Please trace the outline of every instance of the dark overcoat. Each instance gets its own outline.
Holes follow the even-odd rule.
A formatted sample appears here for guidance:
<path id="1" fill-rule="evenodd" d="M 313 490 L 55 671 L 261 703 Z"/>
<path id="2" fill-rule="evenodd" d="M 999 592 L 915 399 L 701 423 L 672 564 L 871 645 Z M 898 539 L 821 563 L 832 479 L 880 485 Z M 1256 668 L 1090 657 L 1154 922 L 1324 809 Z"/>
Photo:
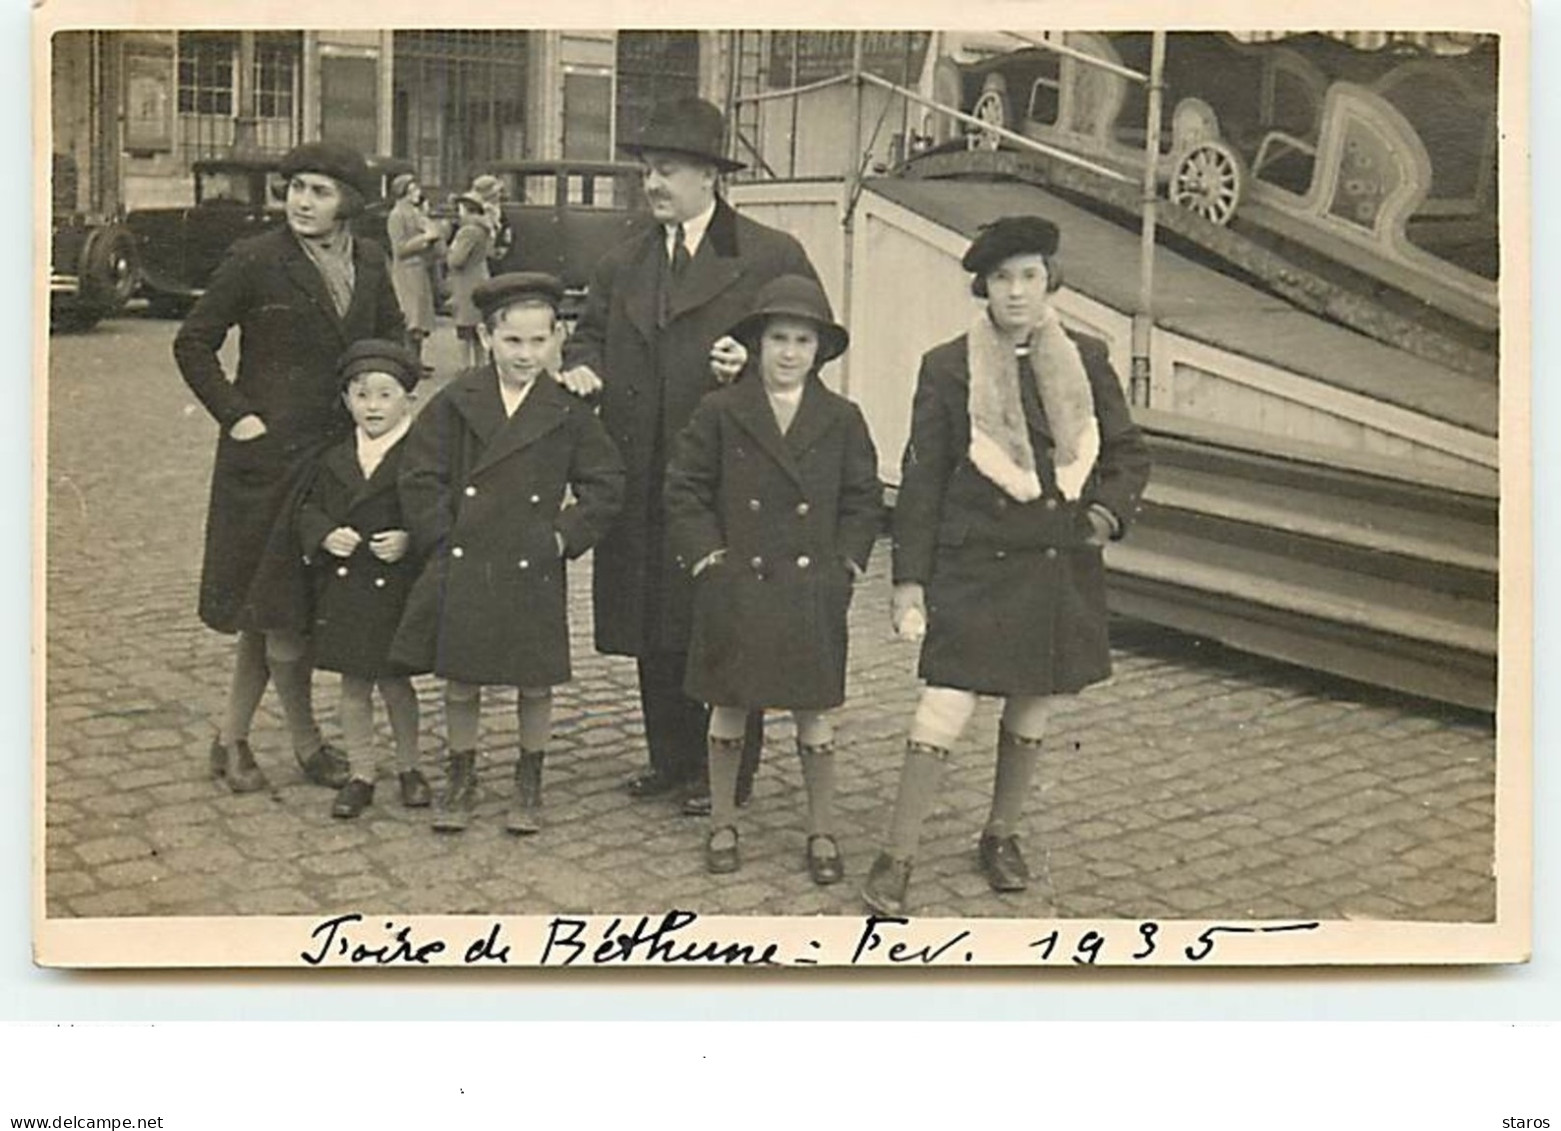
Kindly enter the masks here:
<path id="1" fill-rule="evenodd" d="M 710 347 L 751 310 L 759 287 L 783 274 L 817 275 L 796 239 L 741 216 L 720 200 L 699 247 L 675 285 L 668 283 L 664 310 L 661 297 L 667 257 L 663 227 L 653 223 L 602 257 L 590 284 L 586 308 L 564 351 L 564 366 L 589 365 L 604 381 L 600 401 L 603 421 L 623 455 L 628 475 L 624 509 L 595 554 L 593 578 L 596 647 L 603 652 L 634 655 L 687 650 L 693 594 L 688 575 L 677 567 L 666 537 L 663 497 L 665 466 L 677 437 L 704 395 L 717 387 L 709 366 Z"/>
<path id="2" fill-rule="evenodd" d="M 597 543 L 622 503 L 623 462 L 589 404 L 572 397 L 549 375 L 540 376 L 513 417 L 506 417 L 492 364 L 463 372 L 425 407 L 406 437 L 399 493 L 415 549 L 427 562 L 414 585 L 391 654 L 398 664 L 468 683 L 544 688 L 571 678 L 565 567 L 555 535 L 562 535 L 564 558 L 575 558 Z"/>
<path id="3" fill-rule="evenodd" d="M 387 451 L 371 476 L 365 479 L 358 463 L 355 440 L 351 438 L 325 451 L 294 519 L 294 529 L 302 559 L 310 566 L 312 599 L 311 631 L 314 667 L 368 678 L 409 673 L 389 662 L 390 646 L 402 616 L 411 584 L 418 574 L 418 561 L 412 549 L 396 563 L 386 563 L 374 555 L 368 542 L 373 534 L 406 529 L 398 495 L 398 478 L 405 445 L 404 437 Z M 343 525 L 359 532 L 363 541 L 349 557 L 340 559 L 322 547 L 324 537 Z"/>
<path id="4" fill-rule="evenodd" d="M 1112 513 L 1124 534 L 1137 513 L 1150 470 L 1146 445 L 1132 418 L 1103 342 L 1073 333 L 1092 389 L 1101 438 L 1101 453 L 1078 501 L 1063 499 L 1052 468 L 1052 439 L 1034 382 L 1021 380 L 1022 402 L 1044 496 L 1026 504 L 1013 500 L 977 470 L 968 457 L 970 437 L 968 348 L 965 335 L 937 347 L 924 355 L 914 398 L 911 429 L 893 521 L 895 582 L 921 582 L 926 588 L 928 631 L 921 651 L 920 674 L 929 684 L 1003 695 L 1042 695 L 1074 692 L 1111 674 L 1102 550 L 1090 543 L 1089 505 L 1098 502 Z"/>
<path id="5" fill-rule="evenodd" d="M 671 540 L 680 562 L 689 568 L 718 550 L 725 554 L 695 579 L 694 612 L 685 689 L 691 698 L 722 706 L 824 709 L 843 703 L 847 652 L 847 614 L 855 575 L 849 562 L 864 570 L 883 517 L 876 451 L 858 407 L 810 377 L 789 430 L 782 435 L 758 374 L 748 373 L 733 386 L 705 397 L 680 437 L 667 473 L 666 504 Z"/>
<path id="6" fill-rule="evenodd" d="M 256 577 L 290 580 L 298 572 L 270 559 L 291 543 L 290 537 L 272 537 L 291 492 L 324 448 L 349 434 L 352 423 L 341 401 L 335 363 L 350 342 L 371 337 L 400 340 L 405 328 L 383 251 L 369 239 L 354 240 L 354 292 L 345 317 L 338 316 L 320 273 L 286 227 L 235 243 L 175 337 L 174 355 L 183 378 L 220 427 L 207 518 L 199 607 L 202 622 L 222 632 L 273 627 L 255 609 L 288 605 L 286 597 L 252 591 Z M 229 381 L 217 354 L 234 325 L 241 331 L 236 379 Z M 251 413 L 265 421 L 266 435 L 241 443 L 228 435 L 232 424 Z"/>

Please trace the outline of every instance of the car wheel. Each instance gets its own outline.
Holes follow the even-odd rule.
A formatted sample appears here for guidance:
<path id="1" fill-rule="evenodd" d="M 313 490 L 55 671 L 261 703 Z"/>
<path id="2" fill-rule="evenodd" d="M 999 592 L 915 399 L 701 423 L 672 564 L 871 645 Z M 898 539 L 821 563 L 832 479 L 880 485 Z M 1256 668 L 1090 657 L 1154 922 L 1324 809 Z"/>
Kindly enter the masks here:
<path id="1" fill-rule="evenodd" d="M 1014 123 L 1006 81 L 1001 75 L 993 73 L 986 77 L 982 90 L 970 112 L 975 117 L 987 125 L 1012 130 Z M 998 148 L 1003 138 L 993 130 L 978 128 L 977 137 L 982 146 L 992 149 Z"/>
<path id="2" fill-rule="evenodd" d="M 128 230 L 117 224 L 111 224 L 92 232 L 83 251 L 80 272 L 82 291 L 82 305 L 94 311 L 94 319 L 115 316 L 121 313 L 137 286 L 138 276 L 134 238 Z"/>
<path id="3" fill-rule="evenodd" d="M 1230 146 L 1219 140 L 1206 140 L 1193 145 L 1177 158 L 1169 183 L 1168 196 L 1172 202 L 1219 226 L 1228 224 L 1238 207 L 1244 187 L 1245 177 L 1240 158 Z"/>

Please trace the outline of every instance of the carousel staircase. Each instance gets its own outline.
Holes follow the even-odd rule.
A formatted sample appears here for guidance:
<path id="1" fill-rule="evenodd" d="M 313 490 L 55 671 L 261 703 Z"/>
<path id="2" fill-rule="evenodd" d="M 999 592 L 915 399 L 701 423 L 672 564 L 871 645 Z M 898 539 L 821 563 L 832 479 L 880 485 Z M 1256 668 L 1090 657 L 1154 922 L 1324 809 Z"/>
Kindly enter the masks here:
<path id="1" fill-rule="evenodd" d="M 1385 460 L 1351 457 L 1261 435 L 1141 410 L 1136 414 L 1150 442 L 1155 471 L 1132 537 L 1110 548 L 1111 603 L 1117 613 L 1163 624 L 1249 651 L 1399 691 L 1484 711 L 1493 710 L 1496 698 L 1498 556 L 1497 497 L 1485 479 L 1449 474 L 1432 483 L 1422 471 L 1410 482 Z"/>

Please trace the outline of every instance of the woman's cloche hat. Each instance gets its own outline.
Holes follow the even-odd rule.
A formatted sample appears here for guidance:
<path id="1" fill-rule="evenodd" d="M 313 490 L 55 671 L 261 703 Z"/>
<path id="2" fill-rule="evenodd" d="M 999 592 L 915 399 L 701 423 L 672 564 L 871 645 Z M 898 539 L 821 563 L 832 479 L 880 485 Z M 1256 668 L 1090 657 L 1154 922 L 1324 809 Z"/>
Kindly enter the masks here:
<path id="1" fill-rule="evenodd" d="M 691 96 L 656 104 L 649 120 L 632 141 L 620 143 L 619 148 L 640 159 L 647 151 L 659 151 L 691 156 L 714 165 L 723 173 L 741 169 L 746 166 L 725 156 L 726 133 L 724 116 L 716 106 L 705 100 Z"/>
<path id="2" fill-rule="evenodd" d="M 802 319 L 816 325 L 819 335 L 819 347 L 815 365 L 820 366 L 844 353 L 850 343 L 847 329 L 834 321 L 831 307 L 823 289 L 815 280 L 799 275 L 784 275 L 764 285 L 757 293 L 753 311 L 730 329 L 730 335 L 746 343 L 757 342 L 769 318 L 779 316 Z"/>
<path id="3" fill-rule="evenodd" d="M 367 200 L 374 200 L 379 194 L 379 186 L 362 155 L 353 148 L 337 142 L 321 141 L 298 145 L 284 156 L 280 165 L 280 174 L 289 179 L 300 173 L 314 173 L 327 176 L 354 189 Z"/>
<path id="4" fill-rule="evenodd" d="M 1024 254 L 1039 254 L 1050 257 L 1056 254 L 1060 239 L 1058 227 L 1051 221 L 1037 215 L 1014 215 L 1000 218 L 981 227 L 961 261 L 961 266 L 973 275 L 984 276 L 1012 256 Z"/>

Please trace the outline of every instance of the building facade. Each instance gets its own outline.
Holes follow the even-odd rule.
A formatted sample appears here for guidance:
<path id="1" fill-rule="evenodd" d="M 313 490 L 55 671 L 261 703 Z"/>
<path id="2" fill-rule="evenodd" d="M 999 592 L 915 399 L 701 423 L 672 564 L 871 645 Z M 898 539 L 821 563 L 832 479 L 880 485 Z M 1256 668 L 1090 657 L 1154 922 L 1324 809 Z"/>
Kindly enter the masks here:
<path id="1" fill-rule="evenodd" d="M 55 34 L 51 55 L 53 183 L 55 210 L 98 212 L 189 203 L 193 198 L 192 164 L 200 159 L 236 155 L 278 155 L 301 141 L 337 139 L 366 152 L 407 158 L 433 192 L 457 191 L 495 162 L 523 159 L 612 159 L 618 138 L 632 136 L 658 98 L 721 90 L 716 32 L 471 30 L 396 31 L 66 31 Z"/>

